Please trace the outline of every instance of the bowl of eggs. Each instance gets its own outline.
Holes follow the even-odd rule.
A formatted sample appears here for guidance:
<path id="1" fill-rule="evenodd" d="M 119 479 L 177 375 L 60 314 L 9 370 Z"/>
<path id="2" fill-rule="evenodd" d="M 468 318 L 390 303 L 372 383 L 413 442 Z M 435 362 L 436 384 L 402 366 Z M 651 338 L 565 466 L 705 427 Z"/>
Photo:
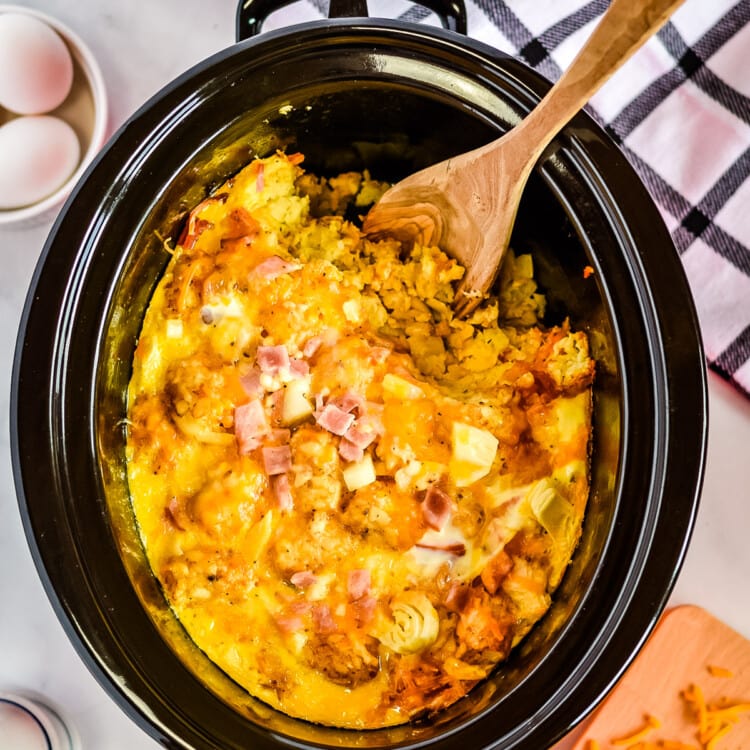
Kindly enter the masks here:
<path id="1" fill-rule="evenodd" d="M 4 164 L 0 177 L 0 225 L 41 220 L 63 202 L 105 140 L 107 117 L 107 96 L 100 69 L 91 51 L 75 33 L 49 15 L 21 6 L 0 4 L 0 163 Z"/>

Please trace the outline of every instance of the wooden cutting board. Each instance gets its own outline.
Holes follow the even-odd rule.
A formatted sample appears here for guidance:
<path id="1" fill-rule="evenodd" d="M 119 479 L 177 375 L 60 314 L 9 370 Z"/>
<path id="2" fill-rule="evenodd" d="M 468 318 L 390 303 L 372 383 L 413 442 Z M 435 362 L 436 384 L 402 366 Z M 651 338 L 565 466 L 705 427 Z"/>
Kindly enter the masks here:
<path id="1" fill-rule="evenodd" d="M 678 740 L 698 749 L 703 747 L 697 739 L 697 726 L 693 717 L 680 693 L 692 683 L 701 687 L 707 704 L 726 699 L 733 703 L 750 703 L 750 642 L 704 610 L 695 606 L 687 605 L 675 608 L 665 614 L 639 655 L 616 687 L 590 720 L 572 750 L 588 750 L 590 738 L 598 741 L 601 750 L 623 750 L 627 745 L 613 744 L 612 740 L 630 736 L 646 725 L 646 716 L 651 715 L 661 722 L 661 727 L 648 732 L 647 741 Z M 750 713 L 746 713 L 716 745 L 716 750 L 750 750 Z M 732 677 L 712 675 L 709 666 L 720 667 L 731 671 Z"/>

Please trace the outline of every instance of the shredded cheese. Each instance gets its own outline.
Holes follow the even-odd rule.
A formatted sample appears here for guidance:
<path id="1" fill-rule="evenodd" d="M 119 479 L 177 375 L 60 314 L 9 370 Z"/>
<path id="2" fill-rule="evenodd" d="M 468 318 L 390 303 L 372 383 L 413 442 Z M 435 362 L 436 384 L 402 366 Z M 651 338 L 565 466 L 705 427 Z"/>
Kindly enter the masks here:
<path id="1" fill-rule="evenodd" d="M 730 670 L 720 666 L 712 665 L 708 665 L 707 668 L 708 672 L 714 677 L 725 678 L 730 678 L 734 676 L 734 673 Z"/>
<path id="2" fill-rule="evenodd" d="M 175 249 L 173 245 L 173 238 L 165 238 L 157 231 L 153 232 L 161 244 L 164 250 L 170 255 L 174 255 Z"/>
<path id="3" fill-rule="evenodd" d="M 650 715 L 645 715 L 645 726 L 630 734 L 610 741 L 611 746 L 624 747 L 628 750 L 718 750 L 720 740 L 726 736 L 743 715 L 750 713 L 750 702 L 742 702 L 730 703 L 726 701 L 707 703 L 701 687 L 692 683 L 680 694 L 696 721 L 696 735 L 699 745 L 688 744 L 677 740 L 663 739 L 645 740 L 650 733 L 661 726 L 661 721 Z M 723 668 L 710 665 L 706 668 L 713 676 L 730 677 L 733 673 Z M 587 750 L 599 750 L 600 746 L 596 739 L 588 739 Z"/>
<path id="4" fill-rule="evenodd" d="M 634 733 L 628 736 L 613 740 L 611 744 L 618 746 L 630 746 L 633 744 L 646 737 L 652 730 L 660 727 L 662 722 L 650 715 L 645 716 L 646 725 Z"/>
<path id="5" fill-rule="evenodd" d="M 696 685 L 692 685 L 683 692 L 683 697 L 696 716 L 698 723 L 698 739 L 706 750 L 713 750 L 720 738 L 727 734 L 744 713 L 750 711 L 750 703 L 739 703 L 729 704 L 725 703 L 713 704 L 706 704 L 702 690 Z"/>

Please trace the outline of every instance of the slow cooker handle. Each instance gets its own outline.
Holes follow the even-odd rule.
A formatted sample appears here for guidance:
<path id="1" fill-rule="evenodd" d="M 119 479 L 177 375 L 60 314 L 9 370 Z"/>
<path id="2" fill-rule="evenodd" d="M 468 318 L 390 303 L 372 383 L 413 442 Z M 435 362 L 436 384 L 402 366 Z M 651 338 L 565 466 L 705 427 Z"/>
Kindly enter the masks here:
<path id="1" fill-rule="evenodd" d="M 239 0 L 236 18 L 236 38 L 238 42 L 256 35 L 260 32 L 263 24 L 272 13 L 296 1 L 294 0 Z M 462 34 L 467 34 L 467 16 L 464 0 L 419 0 L 418 3 L 436 14 L 444 28 Z M 330 0 L 329 18 L 356 17 L 368 17 L 367 0 Z"/>

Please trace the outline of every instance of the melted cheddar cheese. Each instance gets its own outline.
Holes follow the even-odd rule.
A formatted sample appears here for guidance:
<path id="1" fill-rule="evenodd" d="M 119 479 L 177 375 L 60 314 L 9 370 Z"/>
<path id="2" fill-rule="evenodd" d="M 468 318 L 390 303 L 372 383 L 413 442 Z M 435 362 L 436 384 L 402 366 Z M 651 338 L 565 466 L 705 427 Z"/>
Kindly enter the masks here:
<path id="1" fill-rule="evenodd" d="M 587 496 L 593 365 L 584 333 L 538 325 L 545 300 L 536 290 L 530 256 L 507 256 L 498 297 L 486 300 L 468 321 L 452 317 L 451 300 L 464 269 L 437 248 L 368 241 L 342 214 L 347 206 L 370 203 L 382 188 L 364 175 L 347 174 L 326 182 L 302 172 L 299 156 L 276 155 L 254 162 L 193 210 L 148 308 L 136 351 L 129 391 L 128 476 L 134 510 L 148 559 L 174 612 L 199 648 L 249 693 L 291 716 L 338 727 L 371 728 L 398 724 L 452 704 L 485 678 L 545 613 L 577 543 Z"/>

